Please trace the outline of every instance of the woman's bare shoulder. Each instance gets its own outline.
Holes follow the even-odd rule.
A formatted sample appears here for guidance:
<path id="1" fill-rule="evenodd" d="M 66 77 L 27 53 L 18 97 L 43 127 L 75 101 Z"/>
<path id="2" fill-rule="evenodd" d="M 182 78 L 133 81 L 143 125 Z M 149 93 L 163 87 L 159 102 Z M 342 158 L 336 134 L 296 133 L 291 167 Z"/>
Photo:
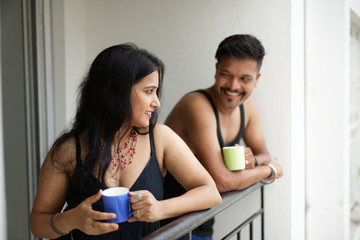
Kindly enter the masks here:
<path id="1" fill-rule="evenodd" d="M 153 130 L 154 136 L 165 136 L 169 134 L 175 134 L 171 128 L 164 124 L 158 123 L 157 123 L 154 128 Z"/>
<path id="2" fill-rule="evenodd" d="M 75 169 L 76 163 L 76 142 L 74 137 L 69 136 L 63 139 L 58 139 L 53 145 L 46 157 L 43 167 L 53 167 L 58 170 L 62 172 L 67 172 L 67 173 L 71 172 Z"/>
<path id="3" fill-rule="evenodd" d="M 169 146 L 174 143 L 181 140 L 181 138 L 169 127 L 166 125 L 157 123 L 153 130 L 155 142 L 159 147 L 163 148 L 167 146 Z"/>

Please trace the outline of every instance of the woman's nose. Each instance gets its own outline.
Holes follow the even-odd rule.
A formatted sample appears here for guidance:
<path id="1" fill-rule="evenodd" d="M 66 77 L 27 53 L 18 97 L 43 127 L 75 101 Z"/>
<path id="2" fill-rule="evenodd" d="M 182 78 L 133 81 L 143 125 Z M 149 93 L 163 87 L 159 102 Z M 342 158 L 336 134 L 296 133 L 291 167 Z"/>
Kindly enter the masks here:
<path id="1" fill-rule="evenodd" d="M 151 104 L 151 106 L 155 109 L 159 108 L 161 104 L 160 103 L 159 99 L 158 98 L 156 94 Z"/>

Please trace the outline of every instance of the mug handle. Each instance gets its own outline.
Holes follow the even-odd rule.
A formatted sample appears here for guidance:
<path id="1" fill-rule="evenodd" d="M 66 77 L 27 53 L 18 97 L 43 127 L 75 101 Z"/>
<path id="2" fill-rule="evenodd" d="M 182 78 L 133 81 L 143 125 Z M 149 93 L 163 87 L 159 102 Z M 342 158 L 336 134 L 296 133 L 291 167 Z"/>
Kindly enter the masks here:
<path id="1" fill-rule="evenodd" d="M 133 216 L 133 214 L 131 206 L 131 202 L 130 201 L 131 197 L 128 193 L 128 204 L 129 202 L 128 211 L 128 216 L 129 218 Z"/>

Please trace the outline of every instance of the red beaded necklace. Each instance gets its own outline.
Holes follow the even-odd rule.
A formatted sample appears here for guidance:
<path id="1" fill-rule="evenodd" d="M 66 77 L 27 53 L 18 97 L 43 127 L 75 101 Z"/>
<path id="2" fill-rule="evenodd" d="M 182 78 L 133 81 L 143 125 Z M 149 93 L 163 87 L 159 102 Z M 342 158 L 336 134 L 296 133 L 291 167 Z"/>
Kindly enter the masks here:
<path id="1" fill-rule="evenodd" d="M 123 169 L 127 167 L 127 165 L 132 163 L 132 160 L 136 152 L 137 142 L 137 132 L 134 130 L 132 130 L 129 135 L 128 139 L 123 146 L 119 147 L 117 147 L 117 149 L 112 148 L 112 161 L 113 169 L 117 168 Z M 128 147 L 128 149 L 126 153 L 125 152 Z"/>

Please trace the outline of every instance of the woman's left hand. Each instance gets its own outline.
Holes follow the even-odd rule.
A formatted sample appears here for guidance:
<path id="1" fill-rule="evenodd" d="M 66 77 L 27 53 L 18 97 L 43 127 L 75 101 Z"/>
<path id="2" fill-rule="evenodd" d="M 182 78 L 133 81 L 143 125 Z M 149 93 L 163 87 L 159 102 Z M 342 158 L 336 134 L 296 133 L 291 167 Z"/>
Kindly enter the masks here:
<path id="1" fill-rule="evenodd" d="M 130 201 L 132 205 L 133 215 L 128 221 L 130 222 L 141 221 L 149 222 L 153 222 L 157 221 L 161 219 L 161 212 L 162 214 L 161 204 L 149 191 L 145 190 L 140 191 L 128 192 L 131 197 Z"/>

